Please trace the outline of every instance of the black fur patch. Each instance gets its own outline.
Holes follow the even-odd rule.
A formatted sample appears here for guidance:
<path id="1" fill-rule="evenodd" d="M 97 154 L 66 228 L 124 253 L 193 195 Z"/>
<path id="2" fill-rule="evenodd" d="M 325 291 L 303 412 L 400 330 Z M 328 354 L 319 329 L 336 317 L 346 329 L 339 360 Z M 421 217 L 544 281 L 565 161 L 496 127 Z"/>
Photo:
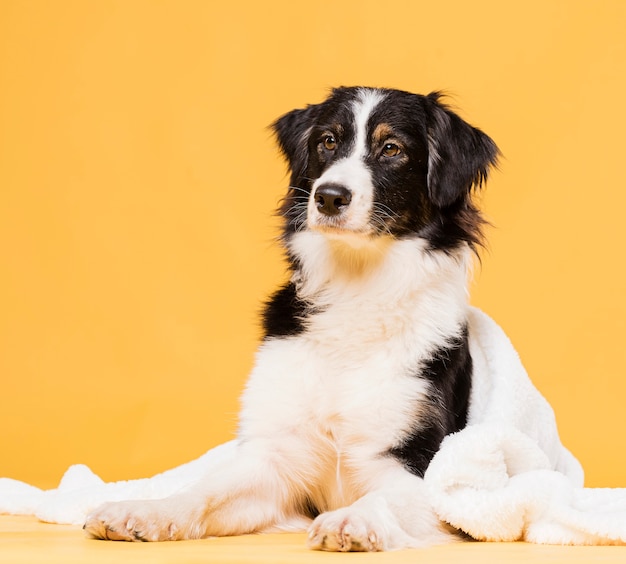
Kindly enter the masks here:
<path id="1" fill-rule="evenodd" d="M 418 421 L 414 430 L 398 445 L 390 449 L 389 453 L 401 461 L 410 472 L 422 477 L 445 436 L 466 427 L 472 376 L 472 360 L 470 355 L 467 328 L 462 334 L 447 347 L 439 349 L 420 371 L 420 377 L 427 379 L 431 385 L 428 414 L 425 419 Z"/>
<path id="2" fill-rule="evenodd" d="M 307 303 L 298 297 L 295 285 L 290 282 L 274 293 L 270 299 L 266 303 L 262 318 L 265 338 L 293 336 L 299 334 L 305 330 L 305 326 L 304 322 L 309 310 Z"/>

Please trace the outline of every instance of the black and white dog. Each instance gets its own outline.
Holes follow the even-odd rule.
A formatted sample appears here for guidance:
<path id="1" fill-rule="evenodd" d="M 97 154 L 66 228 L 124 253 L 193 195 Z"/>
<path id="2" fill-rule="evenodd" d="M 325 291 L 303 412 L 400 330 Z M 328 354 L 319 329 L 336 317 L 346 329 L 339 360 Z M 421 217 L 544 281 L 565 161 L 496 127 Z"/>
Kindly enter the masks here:
<path id="1" fill-rule="evenodd" d="M 422 490 L 424 473 L 444 436 L 466 426 L 472 380 L 471 336 L 467 323 L 467 280 L 473 252 L 481 242 L 482 219 L 472 200 L 472 190 L 481 185 L 499 156 L 495 142 L 444 106 L 438 93 L 423 96 L 395 90 L 359 87 L 334 89 L 326 101 L 284 114 L 273 126 L 291 172 L 291 184 L 280 210 L 285 220 L 283 238 L 292 278 L 268 302 L 263 316 L 265 335 L 243 396 L 238 438 L 230 456 L 216 464 L 211 473 L 183 493 L 161 500 L 107 503 L 88 517 L 85 528 L 94 537 L 121 540 L 187 539 L 275 530 L 309 530 L 309 547 L 327 550 L 383 550 L 449 541 L 455 536 L 427 510 Z"/>

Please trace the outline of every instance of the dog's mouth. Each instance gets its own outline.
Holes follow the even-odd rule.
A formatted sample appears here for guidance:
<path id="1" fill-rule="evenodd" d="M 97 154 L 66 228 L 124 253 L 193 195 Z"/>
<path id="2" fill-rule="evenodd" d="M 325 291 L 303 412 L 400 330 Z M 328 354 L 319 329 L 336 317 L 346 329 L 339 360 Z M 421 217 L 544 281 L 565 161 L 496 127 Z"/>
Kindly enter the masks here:
<path id="1" fill-rule="evenodd" d="M 339 237 L 347 235 L 369 237 L 375 234 L 370 218 L 370 204 L 360 195 L 356 195 L 346 187 L 336 184 L 322 184 L 316 188 L 310 197 L 307 212 L 307 224 L 310 229 L 329 235 Z"/>
<path id="2" fill-rule="evenodd" d="M 314 214 L 308 217 L 307 225 L 311 230 L 319 232 L 332 237 L 354 236 L 355 237 L 371 237 L 377 234 L 370 224 L 360 225 L 355 222 L 351 221 L 349 217 L 328 217 L 318 214 Z"/>

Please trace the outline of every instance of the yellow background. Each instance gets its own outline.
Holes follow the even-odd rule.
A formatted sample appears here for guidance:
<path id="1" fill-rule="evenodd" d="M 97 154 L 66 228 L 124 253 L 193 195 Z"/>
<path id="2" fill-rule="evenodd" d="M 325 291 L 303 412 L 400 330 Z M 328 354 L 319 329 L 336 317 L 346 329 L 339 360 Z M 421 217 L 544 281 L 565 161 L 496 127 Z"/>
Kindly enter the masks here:
<path id="1" fill-rule="evenodd" d="M 623 434 L 626 387 L 626 275 L 624 248 L 626 237 L 626 3 L 621 0 L 504 2 L 500 0 L 444 1 L 245 2 L 114 0 L 0 0 L 0 474 L 52 487 L 69 463 L 86 462 L 106 480 L 147 476 L 194 458 L 235 431 L 238 396 L 250 367 L 258 336 L 256 316 L 263 299 L 285 277 L 279 250 L 272 244 L 278 221 L 271 216 L 288 180 L 266 125 L 290 109 L 321 100 L 329 86 L 363 84 L 396 87 L 424 93 L 434 89 L 448 89 L 463 116 L 495 138 L 505 156 L 484 197 L 484 206 L 494 226 L 473 289 L 473 301 L 494 316 L 511 336 L 536 384 L 555 407 L 563 438 L 586 467 L 589 486 L 626 486 L 626 441 Z"/>

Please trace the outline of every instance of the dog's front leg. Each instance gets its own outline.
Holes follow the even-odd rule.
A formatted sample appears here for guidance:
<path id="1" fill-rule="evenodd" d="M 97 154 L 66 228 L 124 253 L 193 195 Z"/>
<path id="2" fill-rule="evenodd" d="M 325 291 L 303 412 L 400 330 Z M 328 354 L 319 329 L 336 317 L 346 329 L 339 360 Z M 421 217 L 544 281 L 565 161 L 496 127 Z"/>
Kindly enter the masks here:
<path id="1" fill-rule="evenodd" d="M 219 464 L 192 486 L 179 493 L 163 499 L 114 502 L 104 504 L 87 517 L 84 528 L 94 538 L 115 540 L 148 541 L 180 540 L 250 533 L 282 525 L 297 517 L 293 484 L 289 484 L 288 477 L 279 468 L 278 459 L 267 445 L 257 445 L 252 441 L 238 444 L 230 456 Z"/>
<path id="2" fill-rule="evenodd" d="M 416 548 L 451 542 L 457 538 L 454 532 L 437 518 L 427 499 L 423 480 L 402 469 L 389 475 L 386 484 L 368 493 L 349 506 L 323 513 L 317 517 L 309 528 L 308 543 L 309 548 L 328 551 L 383 551 L 407 548 Z"/>

